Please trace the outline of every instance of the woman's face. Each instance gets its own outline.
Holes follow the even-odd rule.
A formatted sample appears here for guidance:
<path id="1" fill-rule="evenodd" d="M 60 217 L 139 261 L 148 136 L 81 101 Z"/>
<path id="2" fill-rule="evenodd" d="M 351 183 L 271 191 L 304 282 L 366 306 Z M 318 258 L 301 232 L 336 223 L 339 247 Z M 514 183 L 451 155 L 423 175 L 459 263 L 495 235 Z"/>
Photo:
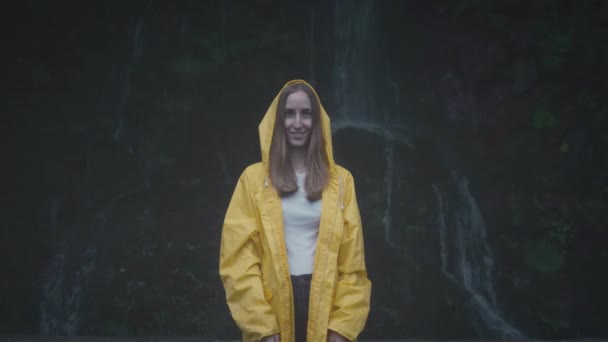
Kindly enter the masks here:
<path id="1" fill-rule="evenodd" d="M 311 101 L 308 95 L 303 91 L 299 90 L 289 95 L 286 99 L 286 103 L 284 113 L 284 123 L 286 136 L 288 144 L 293 147 L 302 147 L 308 144 L 312 127 L 312 110 Z"/>

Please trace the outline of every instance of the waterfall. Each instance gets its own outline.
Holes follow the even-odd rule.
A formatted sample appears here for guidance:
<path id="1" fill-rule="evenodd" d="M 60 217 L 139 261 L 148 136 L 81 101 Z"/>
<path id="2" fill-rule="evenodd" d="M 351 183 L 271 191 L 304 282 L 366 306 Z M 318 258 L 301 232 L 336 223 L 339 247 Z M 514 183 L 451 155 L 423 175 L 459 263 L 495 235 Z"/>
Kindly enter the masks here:
<path id="1" fill-rule="evenodd" d="M 44 283 L 42 287 L 42 296 L 40 304 L 40 318 L 39 325 L 41 334 L 48 336 L 62 335 L 67 336 L 77 336 L 85 310 L 83 306 L 86 294 L 89 276 L 95 269 L 97 253 L 97 245 L 96 234 L 101 232 L 106 219 L 103 210 L 93 216 L 93 223 L 87 222 L 81 222 L 85 225 L 92 224 L 93 237 L 90 237 L 89 243 L 77 241 L 59 241 L 60 247 L 56 248 L 46 271 Z M 112 134 L 112 139 L 117 143 L 124 139 L 126 108 L 131 91 L 131 76 L 134 65 L 140 58 L 142 53 L 142 36 L 143 16 L 138 19 L 133 31 L 132 46 L 123 78 L 119 85 L 120 90 L 115 115 L 117 122 Z M 50 228 L 56 228 L 60 223 L 57 218 L 57 212 L 59 204 L 59 199 L 51 200 L 50 216 Z M 81 243 L 87 246 L 81 253 L 69 252 L 79 248 Z M 87 169 L 89 168 L 91 155 L 87 154 Z"/>
<path id="2" fill-rule="evenodd" d="M 333 72 L 333 86 L 336 105 L 336 111 L 332 124 L 333 133 L 345 128 L 352 128 L 377 134 L 385 140 L 385 175 L 384 179 L 385 193 L 385 208 L 383 219 L 385 241 L 392 246 L 391 236 L 392 216 L 391 217 L 393 166 L 392 167 L 394 144 L 399 143 L 410 144 L 402 127 L 394 125 L 389 125 L 387 117 L 381 117 L 382 112 L 376 104 L 376 50 L 373 45 L 375 38 L 375 33 L 373 17 L 373 0 L 336 0 L 334 9 L 335 37 L 335 58 Z"/>
<path id="3" fill-rule="evenodd" d="M 391 231 L 392 219 L 391 215 L 392 201 L 392 190 L 393 168 L 393 155 L 394 145 L 390 141 L 386 143 L 385 148 L 386 169 L 385 172 L 385 186 L 386 198 L 385 211 L 383 219 L 384 227 L 385 240 L 389 245 L 393 244 L 391 237 Z"/>
<path id="4" fill-rule="evenodd" d="M 441 269 L 444 273 L 447 272 L 447 241 L 446 234 L 447 236 L 446 227 L 446 219 L 447 207 L 444 207 L 443 199 L 439 189 L 435 184 L 431 184 L 437 201 L 437 220 L 439 231 L 440 247 L 440 251 Z"/>
<path id="5" fill-rule="evenodd" d="M 42 298 L 40 306 L 40 333 L 46 336 L 55 336 L 59 335 L 70 336 L 76 336 L 82 320 L 83 306 L 83 295 L 87 286 L 88 275 L 93 271 L 96 257 L 96 247 L 88 247 L 81 257 L 82 261 L 72 278 L 66 276 L 66 252 L 62 250 L 55 253 L 52 258 L 47 274 L 47 278 L 42 290 Z"/>
<path id="6" fill-rule="evenodd" d="M 472 311 L 475 325 L 478 334 L 482 337 L 516 339 L 526 339 L 526 336 L 504 319 L 498 306 L 492 277 L 494 264 L 494 259 L 487 241 L 487 228 L 477 202 L 469 190 L 468 178 L 452 171 L 452 178 L 456 186 L 456 197 L 452 211 L 448 211 L 448 207 L 438 187 L 433 183 L 433 189 L 437 202 L 437 221 L 439 230 L 441 265 L 442 271 L 447 277 L 451 281 L 464 289 L 469 296 L 469 304 Z"/>
<path id="7" fill-rule="evenodd" d="M 459 176 L 454 172 L 452 172 L 453 179 L 457 186 L 457 190 L 461 201 L 457 210 L 455 221 L 457 236 L 456 242 L 458 275 L 461 282 L 466 287 L 481 293 L 489 302 L 492 307 L 497 307 L 496 297 L 492 281 L 492 276 L 494 260 L 487 242 L 487 230 L 480 210 L 474 198 L 470 192 L 468 184 L 468 180 L 466 176 Z"/>
<path id="8" fill-rule="evenodd" d="M 362 121 L 373 121 L 376 112 L 374 90 L 375 65 L 373 43 L 375 39 L 374 34 L 372 8 L 373 0 L 336 0 L 334 22 L 335 26 L 335 58 L 333 74 L 333 80 L 337 109 L 335 115 L 337 119 L 354 119 Z"/>
<path id="9" fill-rule="evenodd" d="M 121 85 L 121 91 L 116 114 L 118 117 L 118 121 L 112 137 L 116 142 L 120 141 L 123 135 L 125 122 L 125 108 L 131 92 L 131 75 L 135 62 L 141 57 L 142 51 L 142 34 L 141 34 L 143 23 L 143 17 L 139 17 L 133 33 L 132 46 L 123 81 Z"/>
<path id="10" fill-rule="evenodd" d="M 399 93 L 399 85 L 391 79 L 388 67 L 388 60 L 383 61 L 385 66 L 381 66 L 376 43 L 377 38 L 374 20 L 373 0 L 335 0 L 334 13 L 334 63 L 332 73 L 332 87 L 334 91 L 335 112 L 332 116 L 332 130 L 335 132 L 345 128 L 354 128 L 378 134 L 386 138 L 387 144 L 395 142 L 409 144 L 408 136 L 410 132 L 409 128 L 397 122 L 389 120 L 389 114 L 398 113 L 400 104 Z M 379 82 L 377 75 L 382 73 L 382 69 L 386 71 L 391 94 L 390 99 L 377 100 L 377 96 L 385 81 Z M 314 30 L 314 17 L 311 17 L 311 31 Z M 385 102 L 393 104 L 380 106 L 379 102 Z"/>
<path id="11" fill-rule="evenodd" d="M 333 133 L 347 128 L 370 132 L 381 137 L 384 141 L 385 172 L 384 181 L 386 206 L 383 217 L 384 237 L 388 245 L 393 246 L 391 227 L 393 221 L 391 214 L 393 187 L 393 164 L 395 144 L 401 144 L 412 147 L 410 142 L 413 135 L 436 134 L 435 130 L 418 128 L 403 124 L 391 118 L 389 111 L 400 112 L 399 84 L 391 78 L 389 60 L 381 67 L 386 70 L 386 81 L 390 96 L 379 102 L 376 97 L 376 89 L 382 88 L 375 78 L 379 68 L 377 49 L 373 44 L 375 37 L 373 14 L 373 2 L 369 0 L 335 0 L 334 14 L 335 32 L 335 57 L 333 73 L 333 88 L 335 92 L 336 112 L 332 120 Z M 499 338 L 526 338 L 522 333 L 502 318 L 498 305 L 492 278 L 494 265 L 494 259 L 487 241 L 487 229 L 479 206 L 470 191 L 467 177 L 458 175 L 454 172 L 452 176 L 456 191 L 456 200 L 448 206 L 437 186 L 432 185 L 438 204 L 438 220 L 441 260 L 441 269 L 447 280 L 461 288 L 470 296 L 468 301 L 478 335 Z M 387 108 L 380 108 L 377 102 L 392 104 Z"/>
<path id="12" fill-rule="evenodd" d="M 316 84 L 315 71 L 315 54 L 316 56 L 315 49 L 315 13 L 314 9 L 311 9 L 310 14 L 310 18 L 309 45 L 308 49 L 309 57 L 308 56 L 309 62 L 309 77 L 310 83 L 314 85 Z"/>

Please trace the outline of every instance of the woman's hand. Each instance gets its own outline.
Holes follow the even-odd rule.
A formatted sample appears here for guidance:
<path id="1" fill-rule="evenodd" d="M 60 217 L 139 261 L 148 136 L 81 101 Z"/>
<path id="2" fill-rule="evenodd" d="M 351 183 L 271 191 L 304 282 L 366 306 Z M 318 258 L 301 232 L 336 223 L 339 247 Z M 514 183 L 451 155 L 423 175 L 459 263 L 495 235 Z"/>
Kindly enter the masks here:
<path id="1" fill-rule="evenodd" d="M 327 339 L 328 342 L 350 342 L 348 339 L 336 332 L 332 330 L 328 330 Z"/>
<path id="2" fill-rule="evenodd" d="M 275 334 L 273 335 L 267 336 L 262 338 L 261 341 L 262 342 L 280 342 L 280 334 Z"/>

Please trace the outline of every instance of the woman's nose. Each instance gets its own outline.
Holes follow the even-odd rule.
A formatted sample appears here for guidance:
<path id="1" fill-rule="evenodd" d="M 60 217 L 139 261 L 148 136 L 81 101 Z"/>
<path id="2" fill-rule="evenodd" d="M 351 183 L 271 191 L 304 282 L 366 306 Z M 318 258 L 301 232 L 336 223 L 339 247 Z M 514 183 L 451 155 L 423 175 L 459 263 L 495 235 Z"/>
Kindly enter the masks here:
<path id="1" fill-rule="evenodd" d="M 294 124 L 294 126 L 298 127 L 302 126 L 302 118 L 300 113 L 297 113 L 296 116 Z"/>

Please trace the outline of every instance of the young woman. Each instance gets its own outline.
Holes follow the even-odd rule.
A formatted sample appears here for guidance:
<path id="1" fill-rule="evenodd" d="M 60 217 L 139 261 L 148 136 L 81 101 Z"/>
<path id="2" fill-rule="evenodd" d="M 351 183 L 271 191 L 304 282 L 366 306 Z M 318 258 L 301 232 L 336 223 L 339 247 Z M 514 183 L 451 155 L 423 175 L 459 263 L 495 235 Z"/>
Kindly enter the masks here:
<path id="1" fill-rule="evenodd" d="M 335 342 L 354 341 L 363 329 L 369 312 L 371 287 L 366 271 L 361 223 L 352 174 L 333 162 L 330 121 L 312 86 L 301 80 L 292 80 L 285 85 L 271 104 L 259 127 L 262 161 L 246 168 L 239 179 L 224 220 L 221 243 L 219 269 L 231 314 L 242 332 L 244 341 L 322 342 L 329 341 Z"/>

